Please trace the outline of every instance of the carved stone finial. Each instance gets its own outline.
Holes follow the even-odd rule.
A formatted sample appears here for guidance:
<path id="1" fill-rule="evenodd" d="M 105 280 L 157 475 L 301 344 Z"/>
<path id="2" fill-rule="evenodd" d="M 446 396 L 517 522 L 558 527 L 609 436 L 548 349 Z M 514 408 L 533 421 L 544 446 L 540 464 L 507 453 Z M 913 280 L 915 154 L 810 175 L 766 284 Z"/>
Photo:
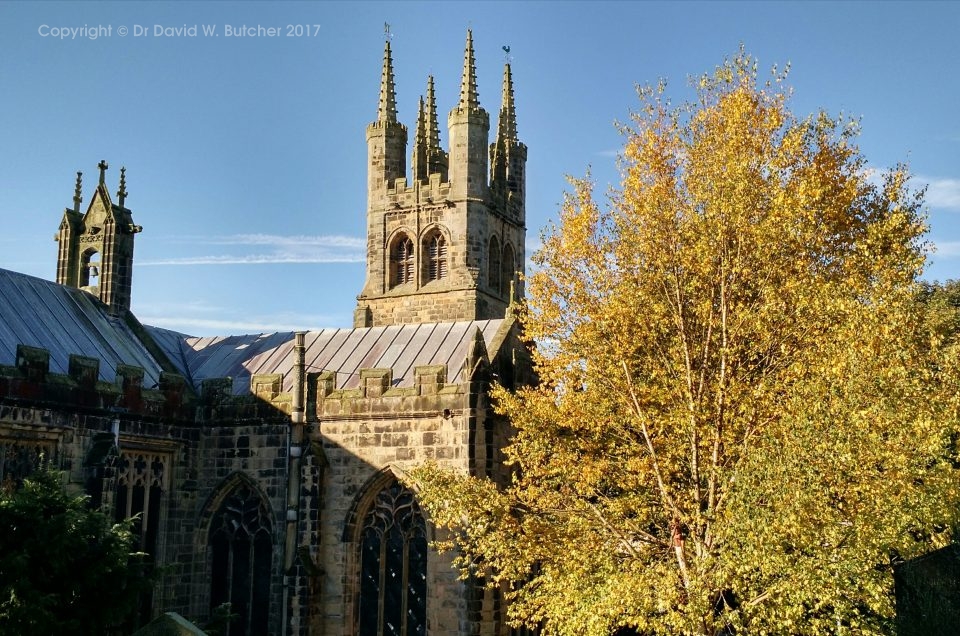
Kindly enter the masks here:
<path id="1" fill-rule="evenodd" d="M 119 189 L 117 193 L 119 200 L 119 206 L 124 207 L 125 199 L 127 195 L 125 175 L 125 167 L 121 167 L 120 174 L 120 182 Z"/>
<path id="2" fill-rule="evenodd" d="M 82 172 L 78 171 L 76 180 L 75 191 L 73 199 L 74 205 L 74 211 L 79 212 L 80 207 L 82 200 Z"/>
<path id="3" fill-rule="evenodd" d="M 97 166 L 100 171 L 99 181 L 100 185 L 105 185 L 105 173 L 109 166 L 105 160 L 101 160 Z"/>

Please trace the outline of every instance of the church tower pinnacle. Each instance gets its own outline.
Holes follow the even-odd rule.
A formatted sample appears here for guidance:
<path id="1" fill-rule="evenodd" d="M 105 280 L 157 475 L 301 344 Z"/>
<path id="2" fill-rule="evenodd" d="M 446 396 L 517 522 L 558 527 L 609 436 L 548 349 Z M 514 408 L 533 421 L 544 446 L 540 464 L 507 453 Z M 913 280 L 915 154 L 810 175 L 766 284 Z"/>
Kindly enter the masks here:
<path id="1" fill-rule="evenodd" d="M 511 65 L 507 63 L 504 68 L 501 108 L 499 116 L 497 138 L 490 148 L 491 164 L 491 189 L 507 215 L 521 223 L 525 223 L 525 167 L 527 155 L 527 148 L 518 138 Z"/>
<path id="2" fill-rule="evenodd" d="M 368 195 L 381 192 L 398 178 L 404 177 L 406 172 L 406 160 L 407 128 L 397 121 L 396 98 L 390 42 L 388 38 L 385 43 L 376 121 L 368 125 L 366 133 L 368 149 Z M 368 200 L 368 206 L 375 203 Z"/>
<path id="3" fill-rule="evenodd" d="M 368 126 L 367 277 L 355 311 L 354 327 L 504 318 L 511 300 L 511 290 L 522 296 L 520 277 L 524 261 L 523 165 L 527 148 L 517 139 L 512 77 L 507 67 L 497 140 L 491 146 L 489 115 L 480 105 L 472 31 L 467 31 L 459 96 L 448 117 L 449 153 L 441 149 L 434 78 L 428 77 L 426 95 L 418 104 L 409 182 L 405 164 L 406 128 L 396 120 L 394 78 L 389 41 L 385 47 L 377 120 Z M 492 160 L 499 163 L 492 175 L 488 169 Z"/>

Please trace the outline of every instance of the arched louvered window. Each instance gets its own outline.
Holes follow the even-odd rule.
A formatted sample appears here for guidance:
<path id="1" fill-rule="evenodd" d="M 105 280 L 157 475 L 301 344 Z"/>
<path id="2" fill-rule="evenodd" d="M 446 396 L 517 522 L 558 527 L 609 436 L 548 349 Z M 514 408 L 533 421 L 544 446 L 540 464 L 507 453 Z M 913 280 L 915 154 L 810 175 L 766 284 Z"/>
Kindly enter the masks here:
<path id="1" fill-rule="evenodd" d="M 495 235 L 490 240 L 488 254 L 488 283 L 490 290 L 496 293 L 500 293 L 501 281 L 501 250 L 499 241 Z"/>
<path id="2" fill-rule="evenodd" d="M 515 260 L 513 247 L 509 243 L 505 243 L 503 248 L 501 282 L 501 294 L 507 296 L 510 292 L 510 285 L 513 281 L 515 276 Z"/>
<path id="3" fill-rule="evenodd" d="M 439 280 L 446 277 L 448 272 L 448 267 L 447 244 L 443 235 L 439 232 L 435 232 L 427 238 L 426 245 L 428 260 L 426 276 L 428 281 L 432 281 Z"/>
<path id="4" fill-rule="evenodd" d="M 358 636 L 424 636 L 426 632 L 426 576 L 427 546 L 425 521 L 412 492 L 394 480 L 378 493 L 364 518 L 360 538 L 360 578 L 358 612 Z"/>
<path id="5" fill-rule="evenodd" d="M 391 264 L 391 287 L 412 282 L 414 279 L 414 245 L 411 239 L 405 236 L 400 236 L 394 241 L 390 256 Z"/>
<path id="6" fill-rule="evenodd" d="M 240 484 L 226 497 L 212 521 L 208 543 L 212 554 L 211 610 L 229 601 L 231 613 L 237 616 L 227 627 L 226 636 L 254 636 L 268 633 L 269 606 L 272 559 L 272 530 L 266 504 L 256 491 L 248 485 Z"/>

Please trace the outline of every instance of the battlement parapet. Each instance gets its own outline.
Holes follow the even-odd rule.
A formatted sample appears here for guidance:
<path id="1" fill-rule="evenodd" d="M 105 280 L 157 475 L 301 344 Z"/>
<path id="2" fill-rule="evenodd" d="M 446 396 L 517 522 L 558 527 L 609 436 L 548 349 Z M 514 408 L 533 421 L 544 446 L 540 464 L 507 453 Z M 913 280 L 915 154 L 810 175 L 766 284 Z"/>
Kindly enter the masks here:
<path id="1" fill-rule="evenodd" d="M 184 408 L 184 391 L 172 392 L 164 390 L 175 374 L 161 372 L 159 387 L 145 388 L 143 383 L 146 372 L 141 367 L 119 363 L 115 370 L 115 380 L 111 382 L 100 379 L 100 359 L 74 354 L 69 355 L 66 373 L 50 372 L 50 350 L 19 344 L 17 348 L 15 365 L 0 365 L 0 401 L 22 404 L 42 405 L 53 408 L 78 408 L 86 412 L 106 411 L 112 413 L 124 413 L 149 417 L 161 417 L 177 419 L 190 419 L 190 410 Z M 185 381 L 180 377 L 180 386 L 185 388 Z"/>
<path id="2" fill-rule="evenodd" d="M 451 193 L 451 185 L 449 181 L 442 181 L 441 173 L 434 173 L 429 175 L 427 182 L 415 181 L 409 184 L 406 177 L 398 177 L 388 184 L 386 194 L 389 201 L 402 208 L 408 208 L 413 206 L 433 203 L 438 204 L 449 200 Z"/>
<path id="3" fill-rule="evenodd" d="M 308 393 L 313 399 L 314 412 L 317 418 L 360 416 L 369 417 L 387 417 L 400 412 L 407 414 L 440 414 L 462 409 L 464 405 L 464 399 L 471 389 L 469 382 L 447 384 L 447 365 L 418 366 L 414 370 L 413 386 L 394 386 L 393 369 L 387 368 L 361 369 L 359 373 L 360 381 L 356 388 L 336 389 L 336 374 L 332 370 L 309 375 L 312 386 L 308 387 Z"/>
<path id="4" fill-rule="evenodd" d="M 250 377 L 250 394 L 234 394 L 234 378 L 229 377 L 204 379 L 201 384 L 200 399 L 196 415 L 197 421 L 207 426 L 234 425 L 241 421 L 275 422 L 279 420 L 287 420 L 292 412 L 292 395 L 281 391 L 283 375 L 279 374 L 261 374 Z"/>

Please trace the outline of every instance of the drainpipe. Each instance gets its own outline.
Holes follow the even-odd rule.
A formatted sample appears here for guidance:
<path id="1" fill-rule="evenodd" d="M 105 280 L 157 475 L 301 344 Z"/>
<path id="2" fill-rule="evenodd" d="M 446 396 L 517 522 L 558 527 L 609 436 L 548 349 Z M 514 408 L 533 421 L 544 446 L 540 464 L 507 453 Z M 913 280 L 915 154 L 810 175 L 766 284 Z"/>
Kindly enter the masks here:
<path id="1" fill-rule="evenodd" d="M 288 433 L 288 475 L 284 561 L 284 572 L 287 577 L 294 563 L 296 551 L 301 486 L 300 479 L 301 459 L 305 417 L 305 332 L 295 332 L 293 389 L 291 423 Z M 282 634 L 287 635 L 290 615 L 290 596 L 295 593 L 296 580 L 292 576 L 284 587 L 284 605 Z"/>

